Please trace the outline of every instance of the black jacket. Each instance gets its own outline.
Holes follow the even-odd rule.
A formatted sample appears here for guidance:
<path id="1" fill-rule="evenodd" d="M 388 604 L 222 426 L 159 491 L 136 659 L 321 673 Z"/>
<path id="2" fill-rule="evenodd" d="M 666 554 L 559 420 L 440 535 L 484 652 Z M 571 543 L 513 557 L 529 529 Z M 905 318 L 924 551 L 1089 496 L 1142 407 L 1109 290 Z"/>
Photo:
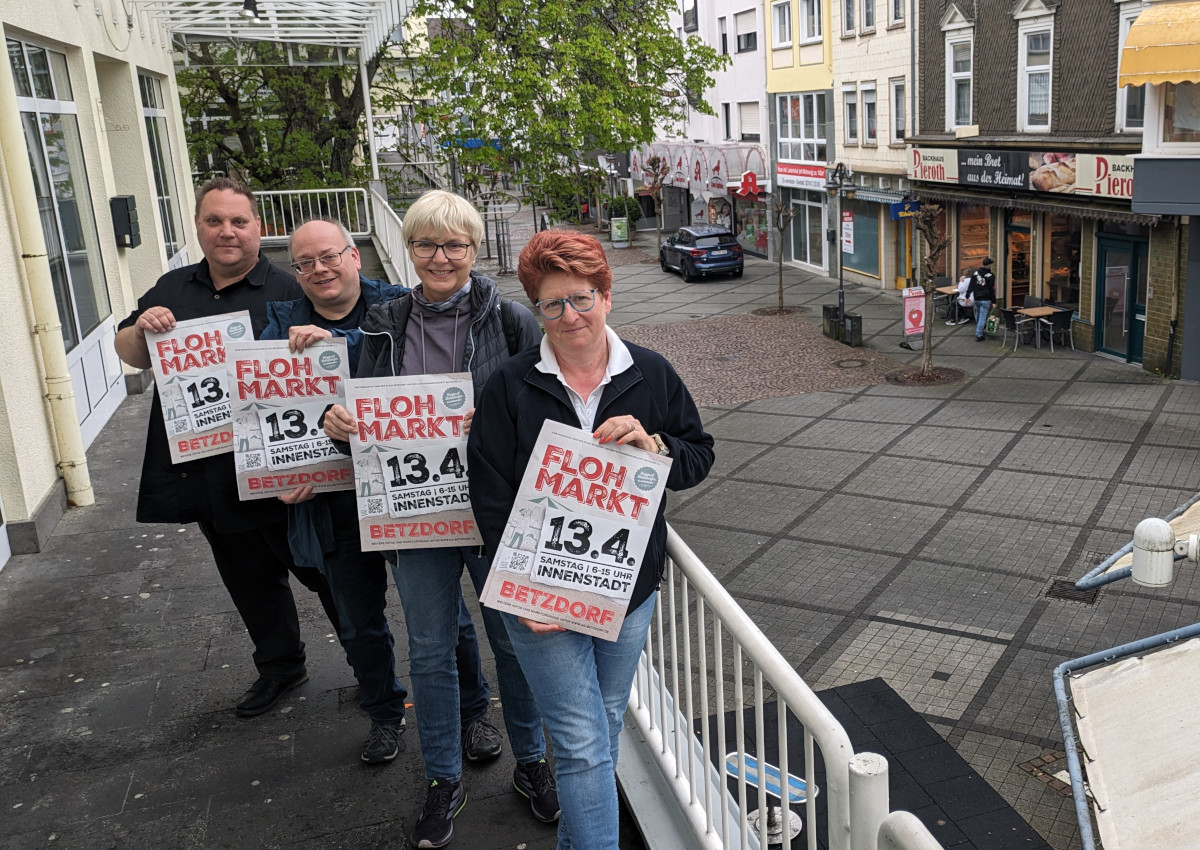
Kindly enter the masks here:
<path id="1" fill-rule="evenodd" d="M 266 524 L 286 521 L 285 506 L 275 498 L 240 502 L 232 453 L 222 454 L 172 465 L 159 396 L 155 388 L 148 426 L 136 518 L 141 523 L 209 521 L 220 533 L 248 531 Z M 118 328 L 131 327 L 145 310 L 154 306 L 167 306 L 178 321 L 249 310 L 256 339 L 267 325 L 267 302 L 295 299 L 303 294 L 293 275 L 276 268 L 260 253 L 259 262 L 243 280 L 217 292 L 214 287 L 206 260 L 166 273 L 138 301 L 137 306 Z"/>
<path id="2" fill-rule="evenodd" d="M 973 274 L 967 290 L 967 295 L 977 301 L 994 302 L 996 297 L 995 284 L 995 274 L 987 267 L 982 267 Z"/>
<path id="3" fill-rule="evenodd" d="M 489 556 L 495 555 L 520 482 L 543 423 L 547 419 L 577 427 L 581 426 L 564 387 L 556 376 L 536 369 L 541 351 L 537 348 L 519 353 L 499 369 L 476 400 L 476 410 L 468 441 L 468 460 L 471 500 L 475 518 Z M 692 397 L 672 366 L 660 354 L 626 342 L 634 365 L 617 375 L 604 387 L 596 417 L 597 424 L 617 415 L 634 415 L 649 434 L 659 433 L 667 444 L 673 461 L 666 485 L 669 490 L 683 490 L 701 483 L 714 462 L 713 439 L 705 430 Z M 666 532 L 665 498 L 659 509 L 628 608 L 634 611 L 660 583 L 665 564 Z"/>

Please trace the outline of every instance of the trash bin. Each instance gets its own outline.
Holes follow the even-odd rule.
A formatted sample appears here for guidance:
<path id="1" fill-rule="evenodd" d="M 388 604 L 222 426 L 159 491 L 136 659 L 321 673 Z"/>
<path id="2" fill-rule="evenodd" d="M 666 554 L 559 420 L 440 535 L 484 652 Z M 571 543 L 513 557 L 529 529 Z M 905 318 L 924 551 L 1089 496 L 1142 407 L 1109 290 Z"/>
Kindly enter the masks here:
<path id="1" fill-rule="evenodd" d="M 862 315 L 846 313 L 843 324 L 844 334 L 842 338 L 843 342 L 852 347 L 862 347 Z"/>
<path id="2" fill-rule="evenodd" d="M 839 341 L 843 339 L 844 328 L 840 319 L 839 309 L 838 305 L 823 305 L 823 312 L 822 333 L 827 337 Z"/>

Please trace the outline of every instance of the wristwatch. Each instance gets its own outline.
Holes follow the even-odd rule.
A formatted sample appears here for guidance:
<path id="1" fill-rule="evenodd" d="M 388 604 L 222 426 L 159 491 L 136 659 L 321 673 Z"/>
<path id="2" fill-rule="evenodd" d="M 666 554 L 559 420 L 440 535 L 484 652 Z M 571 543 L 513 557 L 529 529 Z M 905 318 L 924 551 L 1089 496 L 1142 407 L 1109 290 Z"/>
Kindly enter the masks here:
<path id="1" fill-rule="evenodd" d="M 659 434 L 656 433 L 651 436 L 656 446 L 657 454 L 663 456 L 670 456 L 670 449 L 663 439 Z"/>

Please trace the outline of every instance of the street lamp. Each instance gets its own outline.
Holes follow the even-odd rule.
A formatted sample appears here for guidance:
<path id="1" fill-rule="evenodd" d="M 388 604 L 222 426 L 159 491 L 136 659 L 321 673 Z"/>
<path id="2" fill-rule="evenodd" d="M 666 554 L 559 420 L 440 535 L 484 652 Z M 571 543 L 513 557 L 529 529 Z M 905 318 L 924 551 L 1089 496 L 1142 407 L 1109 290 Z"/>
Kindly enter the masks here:
<path id="1" fill-rule="evenodd" d="M 840 244 L 840 234 L 838 228 L 842 227 L 843 209 L 842 197 L 852 200 L 855 196 L 857 187 L 852 178 L 852 171 L 842 163 L 838 162 L 829 177 L 825 185 L 828 194 L 831 198 L 836 196 L 838 200 L 837 211 L 837 226 L 834 230 L 835 239 L 831 240 L 836 244 Z M 839 273 L 838 308 L 838 320 L 843 326 L 843 341 L 845 342 L 845 324 L 846 320 L 844 292 L 844 263 L 840 251 L 834 251 L 838 258 Z"/>

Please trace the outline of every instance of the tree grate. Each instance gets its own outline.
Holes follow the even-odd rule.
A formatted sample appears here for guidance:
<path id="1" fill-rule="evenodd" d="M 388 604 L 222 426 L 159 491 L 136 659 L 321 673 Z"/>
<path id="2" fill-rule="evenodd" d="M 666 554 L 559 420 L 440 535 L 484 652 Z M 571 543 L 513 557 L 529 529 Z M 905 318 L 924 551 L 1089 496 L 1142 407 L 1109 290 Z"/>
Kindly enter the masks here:
<path id="1" fill-rule="evenodd" d="M 1065 579 L 1053 579 L 1045 595 L 1050 598 L 1092 605 L 1096 603 L 1100 591 L 1099 587 L 1083 590 L 1076 588 L 1075 583 Z"/>

